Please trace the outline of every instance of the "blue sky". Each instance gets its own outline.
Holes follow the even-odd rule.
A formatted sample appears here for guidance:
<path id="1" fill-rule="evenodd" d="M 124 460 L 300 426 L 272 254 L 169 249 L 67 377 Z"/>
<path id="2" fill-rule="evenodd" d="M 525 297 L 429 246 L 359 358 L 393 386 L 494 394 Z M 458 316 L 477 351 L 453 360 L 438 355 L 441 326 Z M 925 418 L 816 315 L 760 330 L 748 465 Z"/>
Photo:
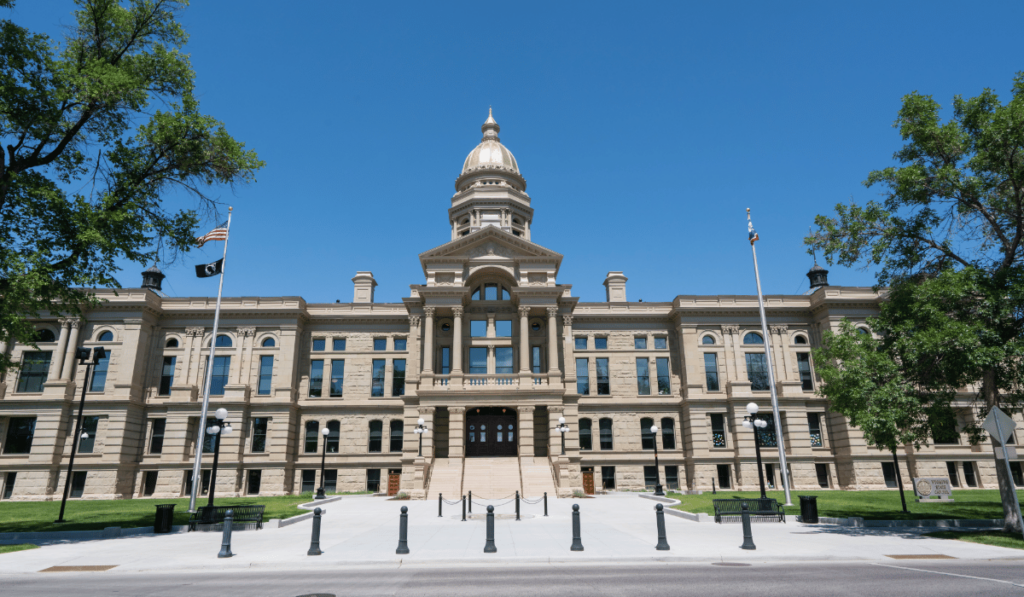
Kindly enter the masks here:
<path id="1" fill-rule="evenodd" d="M 755 291 L 744 209 L 753 208 L 764 293 L 804 293 L 811 260 L 801 242 L 814 218 L 839 202 L 871 200 L 881 192 L 861 185 L 869 171 L 887 166 L 901 142 L 892 125 L 902 96 L 915 90 L 933 96 L 949 109 L 954 95 L 972 96 L 989 86 L 1008 99 L 1014 73 L 1024 69 L 1019 28 L 1024 16 L 1024 2 L 838 2 L 626 3 L 288 2 L 221 0 L 195 3 L 183 14 L 202 107 L 268 162 L 255 184 L 216 193 L 235 208 L 224 294 L 251 296 L 299 295 L 312 302 L 352 301 L 352 275 L 370 269 L 378 280 L 377 302 L 397 302 L 424 278 L 416 255 L 450 240 L 447 210 L 462 161 L 480 139 L 480 126 L 492 105 L 503 143 L 516 155 L 535 208 L 532 240 L 565 256 L 559 276 L 584 301 L 604 300 L 603 279 L 610 269 L 626 272 L 629 300 L 666 301 L 679 294 L 751 294 Z M 165 291 L 172 296 L 216 296 L 216 280 L 196 280 L 192 265 L 220 258 L 220 243 L 213 243 L 165 269 Z M 55 36 L 72 21 L 70 0 L 20 1 L 11 15 L 16 22 Z M 833 285 L 871 285 L 872 273 L 831 266 Z M 121 284 L 136 287 L 142 267 L 128 263 Z"/>

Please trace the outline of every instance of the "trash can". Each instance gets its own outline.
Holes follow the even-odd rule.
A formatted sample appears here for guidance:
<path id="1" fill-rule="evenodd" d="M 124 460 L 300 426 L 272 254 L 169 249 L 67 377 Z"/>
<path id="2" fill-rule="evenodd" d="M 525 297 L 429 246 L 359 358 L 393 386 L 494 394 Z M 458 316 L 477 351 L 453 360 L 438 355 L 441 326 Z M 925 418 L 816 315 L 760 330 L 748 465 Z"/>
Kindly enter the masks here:
<path id="1" fill-rule="evenodd" d="M 816 500 L 817 496 L 798 496 L 800 500 L 801 519 L 803 523 L 810 523 L 815 524 L 819 522 Z"/>
<path id="2" fill-rule="evenodd" d="M 162 504 L 156 506 L 156 512 L 154 524 L 154 533 L 170 533 L 173 525 L 173 513 L 175 504 Z"/>

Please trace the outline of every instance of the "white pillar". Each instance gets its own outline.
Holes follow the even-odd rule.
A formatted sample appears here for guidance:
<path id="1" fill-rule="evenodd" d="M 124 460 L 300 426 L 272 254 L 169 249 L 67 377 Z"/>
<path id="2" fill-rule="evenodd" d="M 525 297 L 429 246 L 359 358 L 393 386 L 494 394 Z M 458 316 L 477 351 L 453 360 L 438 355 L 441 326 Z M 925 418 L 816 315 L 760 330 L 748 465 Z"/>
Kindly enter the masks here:
<path id="1" fill-rule="evenodd" d="M 547 307 L 548 323 L 548 336 L 549 368 L 549 375 L 555 374 L 559 373 L 558 361 L 557 326 L 556 316 L 558 312 L 558 307 Z"/>
<path id="2" fill-rule="evenodd" d="M 424 365 L 423 370 L 425 374 L 433 374 L 433 359 L 434 355 L 433 350 L 434 319 L 435 307 L 424 307 L 425 316 L 424 339 L 423 343 L 424 347 L 423 361 Z"/>
<path id="3" fill-rule="evenodd" d="M 77 347 L 81 322 L 78 318 L 69 320 L 70 337 L 66 347 L 65 357 L 61 371 L 60 380 L 65 381 L 72 379 L 74 377 L 73 373 L 75 366 L 75 354 Z"/>
<path id="4" fill-rule="evenodd" d="M 62 368 L 65 358 L 65 354 L 68 342 L 69 326 L 69 321 L 66 319 L 60 319 L 61 328 L 58 340 L 58 345 L 51 361 L 50 368 L 47 378 L 49 380 L 54 380 L 59 379 L 62 372 Z"/>
<path id="5" fill-rule="evenodd" d="M 457 307 L 453 307 L 453 345 L 452 352 L 451 373 L 461 373 L 462 369 L 463 317 L 464 311 L 462 306 Z"/>
<path id="6" fill-rule="evenodd" d="M 521 373 L 530 373 L 530 364 L 529 325 L 528 319 L 530 307 L 526 306 L 520 306 L 518 310 L 520 318 L 520 369 Z"/>

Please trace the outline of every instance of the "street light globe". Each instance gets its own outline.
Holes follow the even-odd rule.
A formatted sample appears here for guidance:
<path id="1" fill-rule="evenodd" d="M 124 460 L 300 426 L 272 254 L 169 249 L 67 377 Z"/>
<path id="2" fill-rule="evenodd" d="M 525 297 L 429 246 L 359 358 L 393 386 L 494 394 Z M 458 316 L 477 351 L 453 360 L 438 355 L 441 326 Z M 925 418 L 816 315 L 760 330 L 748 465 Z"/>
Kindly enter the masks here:
<path id="1" fill-rule="evenodd" d="M 656 425 L 652 425 L 650 428 L 651 433 L 655 433 L 658 431 L 658 427 Z"/>
<path id="2" fill-rule="evenodd" d="M 217 419 L 218 419 L 222 420 L 226 418 L 228 414 L 228 411 L 224 408 L 221 408 L 217 409 L 215 414 Z"/>
<path id="3" fill-rule="evenodd" d="M 418 425 L 422 426 L 424 423 L 425 422 L 423 418 L 419 418 L 418 421 Z"/>
<path id="4" fill-rule="evenodd" d="M 325 427 L 323 429 L 322 427 L 321 434 L 325 437 L 329 435 L 330 431 L 329 428 Z"/>
<path id="5" fill-rule="evenodd" d="M 763 428 L 767 427 L 767 422 L 761 419 L 758 419 L 755 423 L 759 428 Z"/>
<path id="6" fill-rule="evenodd" d="M 744 420 L 742 424 L 744 428 L 750 429 L 752 428 L 752 424 L 751 421 L 747 420 Z"/>
<path id="7" fill-rule="evenodd" d="M 750 415 L 753 415 L 757 413 L 759 409 L 758 405 L 755 403 L 751 402 L 747 404 L 746 409 Z"/>
<path id="8" fill-rule="evenodd" d="M 559 423 L 560 425 L 564 425 L 565 423 L 565 418 L 563 417 L 559 417 Z"/>
<path id="9" fill-rule="evenodd" d="M 87 432 L 83 432 L 81 436 L 82 439 L 88 439 L 89 437 L 88 433 Z"/>
<path id="10" fill-rule="evenodd" d="M 219 433 L 221 429 L 221 427 L 217 425 L 215 425 L 210 428 L 210 432 L 215 435 Z"/>
<path id="11" fill-rule="evenodd" d="M 224 427 L 223 428 L 223 433 L 226 434 L 230 434 L 233 430 L 233 429 L 230 424 L 231 423 L 226 423 Z"/>

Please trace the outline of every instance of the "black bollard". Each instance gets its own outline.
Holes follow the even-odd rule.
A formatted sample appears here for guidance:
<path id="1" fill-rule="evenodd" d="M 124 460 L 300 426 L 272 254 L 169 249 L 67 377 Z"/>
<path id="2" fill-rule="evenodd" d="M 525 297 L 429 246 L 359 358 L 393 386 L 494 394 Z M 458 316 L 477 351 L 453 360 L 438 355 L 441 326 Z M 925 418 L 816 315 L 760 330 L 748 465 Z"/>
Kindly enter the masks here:
<path id="1" fill-rule="evenodd" d="M 309 556 L 314 556 L 323 555 L 320 546 L 321 514 L 322 510 L 318 506 L 314 511 L 312 527 L 312 533 L 311 544 L 307 554 Z"/>
<path id="2" fill-rule="evenodd" d="M 227 510 L 225 514 L 221 549 L 218 554 L 218 558 L 226 558 L 233 557 L 233 554 L 231 550 L 231 536 L 232 532 L 233 510 Z"/>
<path id="3" fill-rule="evenodd" d="M 442 517 L 442 495 L 443 494 L 439 493 L 438 504 L 438 517 Z"/>
<path id="4" fill-rule="evenodd" d="M 657 504 L 655 508 L 656 510 L 656 515 L 658 534 L 658 542 L 655 550 L 670 550 L 670 546 L 667 542 L 664 513 L 664 508 L 662 504 Z"/>
<path id="5" fill-rule="evenodd" d="M 750 516 L 748 506 L 744 501 L 741 505 L 742 529 L 743 527 L 744 540 L 740 548 L 747 550 L 756 550 L 756 547 L 752 539 Z"/>
<path id="6" fill-rule="evenodd" d="M 471 515 L 472 513 L 472 492 L 468 490 L 468 511 Z"/>
<path id="7" fill-rule="evenodd" d="M 579 506 L 575 503 L 572 507 L 573 512 L 572 517 L 572 522 L 573 540 L 571 548 L 571 551 L 585 551 L 581 541 L 580 530 L 580 523 Z"/>
<path id="8" fill-rule="evenodd" d="M 516 521 L 521 521 L 520 516 L 520 497 L 517 489 L 515 497 L 515 503 Z"/>
<path id="9" fill-rule="evenodd" d="M 467 520 L 466 515 L 466 495 L 462 496 L 462 521 L 464 522 Z"/>
<path id="10" fill-rule="evenodd" d="M 547 517 L 548 515 L 548 511 L 547 494 L 545 491 L 543 496 L 544 502 L 544 516 Z"/>
<path id="11" fill-rule="evenodd" d="M 718 493 L 716 491 L 715 479 L 713 478 L 712 477 L 713 494 L 714 494 Z"/>
<path id="12" fill-rule="evenodd" d="M 406 554 L 410 553 L 407 542 L 407 527 L 408 523 L 407 518 L 408 517 L 407 513 L 408 509 L 405 505 L 401 507 L 400 522 L 400 530 L 398 546 L 396 550 L 396 554 Z"/>
<path id="13" fill-rule="evenodd" d="M 494 541 L 494 507 L 490 505 L 487 506 L 486 527 L 486 541 L 484 549 L 484 553 L 495 553 L 497 550 Z"/>

